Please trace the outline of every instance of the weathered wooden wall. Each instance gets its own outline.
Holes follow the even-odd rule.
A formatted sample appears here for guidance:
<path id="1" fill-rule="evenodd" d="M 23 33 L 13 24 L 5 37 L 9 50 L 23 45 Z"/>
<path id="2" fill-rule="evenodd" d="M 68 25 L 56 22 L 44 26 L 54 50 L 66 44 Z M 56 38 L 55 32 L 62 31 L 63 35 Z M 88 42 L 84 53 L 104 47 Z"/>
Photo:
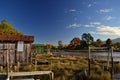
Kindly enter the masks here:
<path id="1" fill-rule="evenodd" d="M 8 49 L 9 56 L 9 60 L 10 64 L 13 64 L 18 62 L 25 63 L 29 63 L 31 60 L 31 54 L 32 56 L 31 49 L 31 43 L 24 43 L 24 51 L 22 52 L 18 52 L 17 49 L 17 42 L 0 42 L 0 64 L 6 65 L 4 64 L 6 64 L 6 60 L 7 52 Z M 7 50 L 5 50 L 6 48 Z"/>

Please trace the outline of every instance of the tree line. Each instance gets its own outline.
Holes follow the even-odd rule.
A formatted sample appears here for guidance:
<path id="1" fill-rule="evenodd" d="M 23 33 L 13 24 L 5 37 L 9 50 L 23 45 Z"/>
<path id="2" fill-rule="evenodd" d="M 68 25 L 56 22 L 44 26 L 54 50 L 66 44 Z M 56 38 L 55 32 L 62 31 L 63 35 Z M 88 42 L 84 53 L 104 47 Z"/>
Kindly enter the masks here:
<path id="1" fill-rule="evenodd" d="M 109 38 L 105 41 L 100 40 L 102 39 L 96 39 L 98 40 L 94 41 L 94 37 L 89 33 L 85 33 L 83 34 L 82 35 L 82 39 L 81 39 L 78 37 L 73 38 L 68 45 L 66 45 L 62 44 L 62 43 L 61 39 L 59 42 L 58 40 L 58 46 L 55 46 L 51 45 L 52 50 L 53 49 L 64 50 L 84 50 L 88 49 L 88 46 L 97 47 L 104 47 L 113 46 L 114 48 L 114 50 L 120 50 L 120 43 L 118 42 L 113 44 L 112 40 Z M 50 47 L 50 44 L 49 45 Z"/>

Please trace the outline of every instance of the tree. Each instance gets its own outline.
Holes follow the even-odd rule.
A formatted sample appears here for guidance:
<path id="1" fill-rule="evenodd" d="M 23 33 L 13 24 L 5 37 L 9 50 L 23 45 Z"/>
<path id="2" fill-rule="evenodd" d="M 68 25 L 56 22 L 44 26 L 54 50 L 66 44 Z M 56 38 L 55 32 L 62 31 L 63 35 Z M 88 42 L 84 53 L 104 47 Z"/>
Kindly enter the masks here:
<path id="1" fill-rule="evenodd" d="M 73 38 L 70 42 L 70 45 L 68 45 L 72 48 L 70 49 L 79 49 L 81 40 L 77 37 Z"/>
<path id="2" fill-rule="evenodd" d="M 58 48 L 61 49 L 63 48 L 63 45 L 61 40 L 59 41 L 58 42 Z"/>
<path id="3" fill-rule="evenodd" d="M 94 39 L 89 32 L 88 34 L 86 33 L 85 32 L 82 36 L 82 40 L 85 42 L 86 42 L 87 45 L 90 45 L 94 40 Z"/>
<path id="4" fill-rule="evenodd" d="M 4 25 L 6 24 L 6 20 L 5 19 L 1 21 L 1 24 Z"/>
<path id="5" fill-rule="evenodd" d="M 111 46 L 112 45 L 112 41 L 109 37 L 106 41 L 106 46 Z"/>
<path id="6" fill-rule="evenodd" d="M 52 44 L 46 44 L 45 47 L 47 49 L 51 49 L 52 48 Z"/>
<path id="7" fill-rule="evenodd" d="M 96 45 L 97 47 L 101 47 L 103 44 L 102 40 L 101 39 L 97 39 L 96 41 Z"/>
<path id="8" fill-rule="evenodd" d="M 80 45 L 80 39 L 76 37 L 74 38 L 70 41 L 70 44 L 76 46 Z"/>
<path id="9" fill-rule="evenodd" d="M 48 55 L 49 54 L 52 47 L 52 44 L 46 44 L 45 47 L 47 51 Z"/>
<path id="10" fill-rule="evenodd" d="M 24 34 L 20 32 L 15 29 L 11 23 L 7 23 L 6 20 L 2 20 L 0 24 L 0 35 L 22 35 Z"/>

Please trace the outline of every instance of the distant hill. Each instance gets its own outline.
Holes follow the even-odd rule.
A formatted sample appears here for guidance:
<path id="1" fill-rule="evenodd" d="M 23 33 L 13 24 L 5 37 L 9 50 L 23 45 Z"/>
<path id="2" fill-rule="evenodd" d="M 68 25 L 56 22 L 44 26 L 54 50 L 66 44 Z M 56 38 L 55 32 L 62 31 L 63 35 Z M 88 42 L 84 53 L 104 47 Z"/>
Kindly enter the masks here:
<path id="1" fill-rule="evenodd" d="M 117 39 L 113 39 L 112 42 L 115 43 L 119 42 L 120 44 L 120 38 L 115 38 Z"/>

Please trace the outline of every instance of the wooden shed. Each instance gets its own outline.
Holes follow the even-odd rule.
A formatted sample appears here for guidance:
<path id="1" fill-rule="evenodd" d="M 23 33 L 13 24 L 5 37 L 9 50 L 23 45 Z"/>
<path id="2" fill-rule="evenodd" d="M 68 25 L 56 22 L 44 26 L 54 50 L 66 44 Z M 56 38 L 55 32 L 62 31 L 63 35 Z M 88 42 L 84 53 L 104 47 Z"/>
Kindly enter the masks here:
<path id="1" fill-rule="evenodd" d="M 29 63 L 31 61 L 32 53 L 31 47 L 34 40 L 34 36 L 25 36 L 27 35 L 22 36 L 18 36 L 8 35 L 10 36 L 4 35 L 0 35 L 0 64 L 5 65 L 6 63 L 6 58 L 8 53 L 9 57 L 9 62 L 10 64 L 14 64 L 18 62 L 25 63 Z"/>

